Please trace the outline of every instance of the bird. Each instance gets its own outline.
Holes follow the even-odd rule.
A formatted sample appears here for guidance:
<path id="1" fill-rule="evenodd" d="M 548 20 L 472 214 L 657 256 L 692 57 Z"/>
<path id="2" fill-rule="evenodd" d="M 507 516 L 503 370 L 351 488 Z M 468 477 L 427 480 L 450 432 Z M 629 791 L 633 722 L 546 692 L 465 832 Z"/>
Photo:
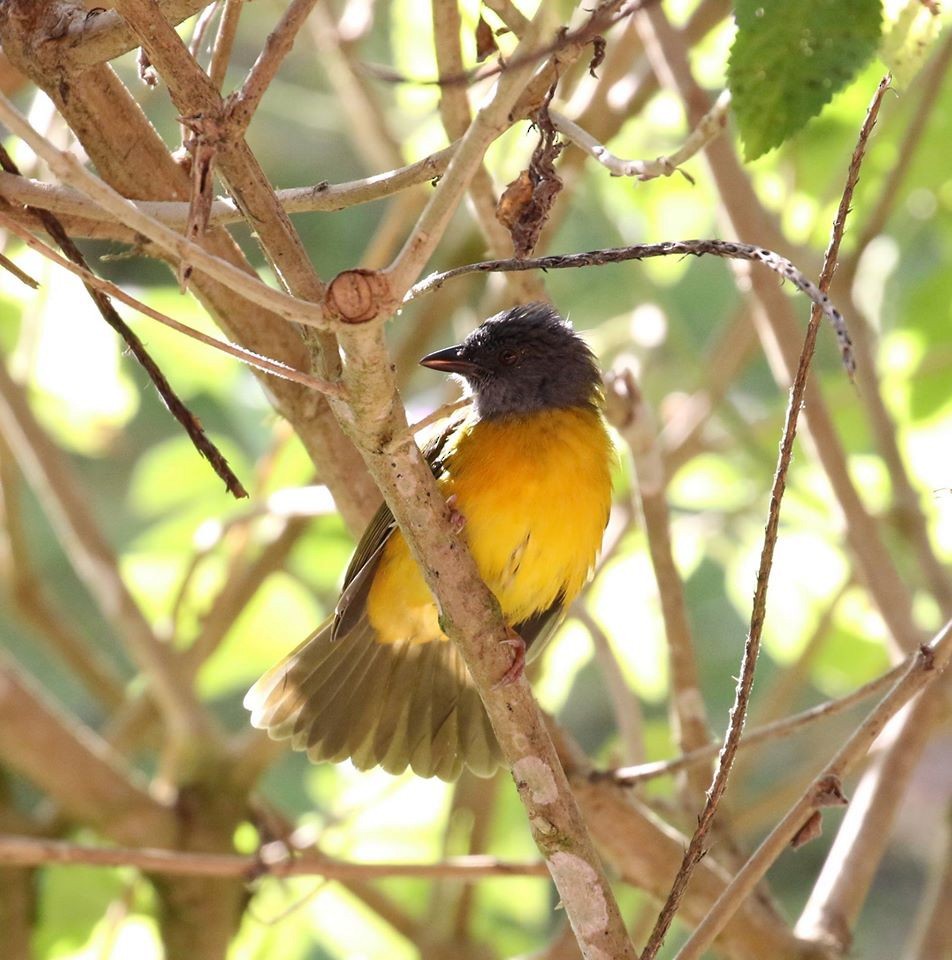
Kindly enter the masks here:
<path id="1" fill-rule="evenodd" d="M 419 363 L 463 380 L 473 399 L 422 451 L 458 521 L 453 527 L 467 543 L 483 580 L 496 596 L 516 650 L 512 667 L 500 682 L 511 682 L 521 671 L 527 647 L 531 658 L 542 648 L 592 573 L 611 508 L 613 448 L 602 414 L 601 374 L 594 354 L 569 323 L 549 304 L 529 303 L 509 308 L 483 321 L 460 344 L 428 354 Z M 312 762 L 349 760 L 361 771 L 378 766 L 395 775 L 409 768 L 418 776 L 454 781 L 465 767 L 478 776 L 490 776 L 504 763 L 488 717 L 457 646 L 441 630 L 438 607 L 389 509 L 383 504 L 364 533 L 349 564 L 334 615 L 253 685 L 244 700 L 252 725 L 306 753 Z"/>

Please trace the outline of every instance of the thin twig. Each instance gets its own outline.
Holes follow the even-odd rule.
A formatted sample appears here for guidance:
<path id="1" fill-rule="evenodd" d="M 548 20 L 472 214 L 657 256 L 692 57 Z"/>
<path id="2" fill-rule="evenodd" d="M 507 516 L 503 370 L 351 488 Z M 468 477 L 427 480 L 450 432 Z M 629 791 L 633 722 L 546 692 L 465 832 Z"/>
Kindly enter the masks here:
<path id="1" fill-rule="evenodd" d="M 465 265 L 428 276 L 408 289 L 403 299 L 405 304 L 438 288 L 448 280 L 475 272 L 515 271 L 538 269 L 547 270 L 595 266 L 667 256 L 697 256 L 710 255 L 730 259 L 758 262 L 792 282 L 797 289 L 811 299 L 817 309 L 828 318 L 836 334 L 845 369 L 852 375 L 855 369 L 850 339 L 841 314 L 825 291 L 812 282 L 788 259 L 764 248 L 741 242 L 705 239 L 701 240 L 671 241 L 595 250 L 586 252 L 533 258 L 484 261 Z"/>
<path id="2" fill-rule="evenodd" d="M 383 81 L 422 87 L 433 86 L 444 88 L 454 86 L 466 86 L 498 75 L 503 76 L 510 70 L 527 66 L 534 67 L 545 57 L 557 56 L 568 48 L 585 46 L 617 23 L 634 13 L 654 5 L 660 0 L 602 0 L 583 25 L 573 30 L 559 30 L 556 39 L 536 50 L 526 51 L 519 50 L 494 65 L 482 65 L 472 69 L 439 75 L 435 77 L 414 77 L 402 74 L 390 68 L 366 63 L 365 68 Z"/>
<path id="3" fill-rule="evenodd" d="M 212 0 L 195 19 L 189 41 L 188 48 L 193 57 L 197 58 L 208 30 L 216 14 L 221 7 L 224 0 Z"/>
<path id="4" fill-rule="evenodd" d="M 594 648 L 594 658 L 602 674 L 607 692 L 615 717 L 620 743 L 620 756 L 623 763 L 633 765 L 642 763 L 646 754 L 643 711 L 637 696 L 632 690 L 625 678 L 608 636 L 582 602 L 576 601 L 573 605 L 571 613 L 582 625 L 589 634 Z"/>
<path id="5" fill-rule="evenodd" d="M 107 867 L 131 866 L 152 873 L 179 876 L 200 876 L 254 880 L 264 876 L 283 877 L 317 875 L 337 880 L 395 877 L 454 879 L 466 882 L 509 876 L 547 877 L 544 863 L 517 863 L 499 860 L 490 856 L 476 855 L 451 858 L 441 863 L 424 864 L 402 863 L 357 863 L 310 855 L 294 856 L 283 843 L 268 844 L 258 856 L 187 852 L 165 849 L 119 847 L 105 848 L 33 837 L 0 835 L 0 865 L 37 866 L 48 864 L 65 864 Z"/>
<path id="6" fill-rule="evenodd" d="M 792 842 L 796 845 L 824 806 L 841 805 L 845 802 L 840 786 L 842 779 L 867 753 L 890 719 L 921 690 L 940 676 L 952 660 L 952 621 L 949 621 L 928 645 L 923 645 L 903 675 L 836 753 L 803 795 L 765 839 L 717 901 L 677 954 L 675 960 L 699 960 L 722 929 L 769 868 Z"/>
<path id="7" fill-rule="evenodd" d="M 112 283 L 92 273 L 88 268 L 80 266 L 60 256 L 0 211 L 0 223 L 20 238 L 22 242 L 65 269 L 82 279 L 84 283 L 134 308 L 139 312 L 188 337 L 222 352 L 256 369 L 282 379 L 295 382 L 321 393 L 341 397 L 345 396 L 343 387 L 338 381 L 331 381 L 304 373 L 276 360 L 261 356 L 227 341 L 220 340 L 170 317 L 140 301 Z"/>
<path id="8" fill-rule="evenodd" d="M 269 310 L 286 320 L 325 329 L 331 326 L 319 304 L 307 302 L 272 289 L 255 276 L 206 251 L 201 245 L 192 242 L 140 211 L 136 205 L 86 170 L 83 164 L 69 152 L 60 150 L 37 132 L 7 98 L 0 94 L 0 120 L 35 151 L 62 180 L 80 191 L 116 218 L 136 230 L 179 259 L 186 260 L 249 301 Z"/>
<path id="9" fill-rule="evenodd" d="M 865 505 L 849 468 L 846 454 L 819 386 L 811 380 L 806 387 L 806 428 L 845 522 L 846 536 L 861 578 L 887 627 L 891 644 L 898 658 L 915 649 L 924 638 L 912 615 L 912 596 L 882 538 L 877 522 Z M 764 208 L 730 138 L 720 138 L 711 143 L 706 155 L 711 177 L 717 188 L 722 208 L 736 234 L 761 238 L 766 245 L 781 249 L 786 242 L 774 217 Z M 695 78 L 684 34 L 670 23 L 663 9 L 657 6 L 639 16 L 638 22 L 652 66 L 668 89 L 680 96 L 689 119 L 695 123 L 710 106 L 710 99 Z M 791 302 L 761 271 L 752 271 L 737 284 L 743 293 L 752 288 L 756 305 L 755 320 L 763 347 L 777 382 L 785 386 L 793 381 L 801 346 L 798 321 Z"/>
<path id="10" fill-rule="evenodd" d="M 472 178 L 480 166 L 487 147 L 512 125 L 512 108 L 534 72 L 535 54 L 549 14 L 544 4 L 539 9 L 527 28 L 516 53 L 529 52 L 520 66 L 512 66 L 499 78 L 493 99 L 479 111 L 463 136 L 446 172 L 427 204 L 407 242 L 386 271 L 393 295 L 399 301 L 417 277 L 434 251 Z"/>
<path id="11" fill-rule="evenodd" d="M 468 189 L 470 204 L 479 228 L 485 240 L 487 252 L 492 256 L 506 256 L 512 249 L 509 233 L 497 217 L 497 199 L 492 177 L 484 161 L 474 173 Z M 438 69 L 441 74 L 462 71 L 463 61 L 461 38 L 462 22 L 457 0 L 431 0 L 435 54 Z M 443 126 L 449 138 L 455 140 L 463 136 L 471 121 L 471 110 L 467 91 L 460 86 L 441 87 L 439 107 Z M 547 297 L 541 281 L 533 277 L 509 277 L 509 295 L 520 301 L 543 300 Z"/>
<path id="12" fill-rule="evenodd" d="M 227 99 L 226 108 L 229 123 L 234 124 L 235 131 L 239 136 L 246 130 L 257 107 L 291 49 L 295 39 L 317 0 L 292 0 L 285 9 L 281 19 L 266 39 L 264 47 L 253 65 L 239 90 Z"/>
<path id="13" fill-rule="evenodd" d="M 744 646 L 734 704 L 730 712 L 730 722 L 711 785 L 677 877 L 640 960 L 653 960 L 660 949 L 694 869 L 704 855 L 706 838 L 712 826 L 719 802 L 725 791 L 746 718 L 766 612 L 767 592 L 779 527 L 780 508 L 786 484 L 801 407 L 821 316 L 821 304 L 815 300 L 790 395 L 770 502 L 752 607 L 748 636 Z M 853 153 L 842 197 L 836 214 L 819 281 L 819 291 L 828 290 L 834 271 L 847 216 L 867 144 L 889 83 L 888 76 L 881 81 L 869 108 Z"/>
<path id="14" fill-rule="evenodd" d="M 917 81 L 916 85 L 920 91 L 920 96 L 906 127 L 895 163 L 884 178 L 876 201 L 859 225 L 856 242 L 852 251 L 844 257 L 840 270 L 840 281 L 851 287 L 854 279 L 860 258 L 873 239 L 882 232 L 896 203 L 902 196 L 901 188 L 913 161 L 930 117 L 943 88 L 943 81 L 952 61 L 952 33 L 949 33 L 926 71 Z"/>
<path id="15" fill-rule="evenodd" d="M 0 253 L 0 267 L 8 272 L 25 285 L 35 290 L 39 288 L 39 282 L 32 277 L 20 268 L 4 254 Z"/>
<path id="16" fill-rule="evenodd" d="M 607 168 L 613 176 L 634 178 L 644 181 L 680 172 L 691 184 L 694 179 L 679 167 L 697 154 L 712 140 L 723 132 L 727 122 L 727 115 L 731 100 L 730 91 L 724 91 L 718 98 L 713 107 L 697 125 L 678 150 L 650 161 L 624 159 L 616 156 L 581 126 L 557 111 L 550 110 L 550 115 L 555 125 L 564 136 Z"/>
<path id="17" fill-rule="evenodd" d="M 177 395 L 165 375 L 139 338 L 124 321 L 101 288 L 81 277 L 88 294 L 105 322 L 119 335 L 150 379 L 164 404 L 172 415 L 181 425 L 199 454 L 207 460 L 218 477 L 223 481 L 228 492 L 238 499 L 246 498 L 248 493 L 213 440 L 207 435 L 199 420 Z M 44 210 L 32 210 L 47 232 L 56 242 L 68 259 L 87 275 L 91 273 L 84 256 L 54 215 Z M 19 170 L 5 149 L 0 145 L 0 165 L 9 173 L 19 176 Z M 13 232 L 19 233 L 17 226 L 5 217 L 0 206 L 0 220 Z"/>
<path id="18" fill-rule="evenodd" d="M 684 585 L 674 559 L 669 513 L 666 498 L 666 477 L 657 439 L 657 430 L 653 417 L 630 368 L 615 369 L 606 384 L 606 414 L 609 421 L 620 433 L 629 450 L 637 479 L 632 496 L 636 509 L 640 509 L 664 625 L 670 675 L 670 714 L 678 748 L 683 754 L 705 745 L 711 740 L 684 594 Z M 690 768 L 682 798 L 692 810 L 703 796 L 704 789 L 710 780 L 710 770 Z"/>
<path id="19" fill-rule="evenodd" d="M 438 422 L 451 416 L 457 412 L 470 406 L 472 402 L 472 396 L 464 395 L 456 400 L 442 405 L 426 416 L 409 426 L 409 430 L 415 434 Z"/>
<path id="20" fill-rule="evenodd" d="M 213 48 L 208 71 L 212 83 L 218 90 L 222 90 L 230 61 L 233 47 L 242 10 L 247 0 L 225 0 Z M 196 57 L 196 52 L 192 50 L 192 54 Z"/>
<path id="21" fill-rule="evenodd" d="M 739 745 L 740 752 L 757 745 L 788 737 L 819 720 L 838 715 L 894 683 L 908 668 L 914 655 L 910 655 L 904 661 L 843 697 L 821 703 L 795 714 L 763 725 L 743 735 Z M 716 757 L 722 745 L 714 742 L 672 759 L 647 763 L 592 774 L 594 780 L 607 778 L 622 785 L 632 785 L 654 778 L 678 772 L 694 764 Z"/>

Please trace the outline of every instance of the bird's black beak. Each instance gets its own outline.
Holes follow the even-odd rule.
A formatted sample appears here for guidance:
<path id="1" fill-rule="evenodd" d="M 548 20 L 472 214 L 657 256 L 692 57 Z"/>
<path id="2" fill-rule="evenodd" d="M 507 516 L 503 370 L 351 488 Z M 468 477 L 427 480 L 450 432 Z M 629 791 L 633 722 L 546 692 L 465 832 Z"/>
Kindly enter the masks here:
<path id="1" fill-rule="evenodd" d="M 458 345 L 434 352 L 422 358 L 419 364 L 433 369 L 448 373 L 455 373 L 465 376 L 473 374 L 478 370 L 478 366 L 470 361 L 464 359 L 461 355 L 462 347 Z"/>

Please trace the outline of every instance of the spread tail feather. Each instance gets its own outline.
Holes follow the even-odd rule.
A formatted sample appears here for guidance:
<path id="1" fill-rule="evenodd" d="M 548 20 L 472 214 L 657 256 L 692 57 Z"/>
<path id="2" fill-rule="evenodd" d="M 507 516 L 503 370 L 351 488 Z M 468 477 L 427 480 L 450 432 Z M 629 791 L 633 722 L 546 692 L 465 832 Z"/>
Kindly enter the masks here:
<path id="1" fill-rule="evenodd" d="M 254 726 L 266 730 L 273 739 L 290 739 L 294 750 L 306 750 L 310 760 L 338 762 L 349 757 L 360 770 L 378 766 L 395 775 L 410 767 L 418 776 L 454 780 L 466 766 L 479 776 L 490 776 L 503 762 L 485 710 L 456 647 L 450 642 L 380 644 L 364 618 L 344 634 L 333 637 L 332 622 L 327 623 L 258 680 L 243 699 Z"/>

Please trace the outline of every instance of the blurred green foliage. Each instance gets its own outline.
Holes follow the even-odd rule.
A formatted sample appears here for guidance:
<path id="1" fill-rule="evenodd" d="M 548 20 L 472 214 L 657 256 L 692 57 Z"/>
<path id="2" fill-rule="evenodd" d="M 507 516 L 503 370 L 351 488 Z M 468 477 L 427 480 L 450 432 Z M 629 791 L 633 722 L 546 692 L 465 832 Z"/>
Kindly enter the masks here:
<path id="1" fill-rule="evenodd" d="M 140 318 L 129 320 L 255 496 L 251 505 L 231 501 L 72 279 L 13 245 L 17 262 L 44 285 L 32 296 L 0 271 L 0 347 L 19 377 L 29 380 L 35 410 L 55 441 L 66 450 L 121 560 L 121 570 L 150 618 L 183 645 L 191 641 L 227 575 L 234 552 L 266 546 L 276 531 L 267 496 L 313 483 L 312 467 L 294 438 L 288 437 L 250 373 L 231 360 Z M 952 500 L 946 492 L 952 484 L 952 271 L 952 175 L 947 164 L 952 87 L 947 80 L 885 232 L 865 251 L 855 283 L 877 331 L 884 392 L 943 561 L 952 558 Z M 766 503 L 786 401 L 758 349 L 706 426 L 704 446 L 669 478 L 672 533 L 697 646 L 702 686 L 716 731 L 724 729 L 746 627 Z M 620 357 L 636 367 L 648 400 L 661 416 L 710 381 L 709 350 L 743 305 L 727 266 L 719 261 L 669 260 L 549 274 L 545 281 L 557 306 L 589 335 L 607 368 Z M 800 656 L 831 602 L 846 588 L 796 706 L 849 691 L 886 667 L 885 629 L 863 590 L 854 585 L 839 514 L 823 474 L 801 445 L 794 465 L 771 589 L 759 692 Z M 453 852 L 468 827 L 454 822 L 448 785 L 342 767 L 315 768 L 289 754 L 267 773 L 260 792 L 334 856 L 358 860 L 428 861 Z M 198 688 L 231 730 L 244 729 L 241 696 L 258 674 L 298 642 L 330 611 L 352 541 L 313 488 L 301 501 L 318 514 L 280 571 L 269 575 L 198 676 Z M 413 957 L 415 949 L 343 884 L 304 878 L 261 881 L 232 950 L 231 960 Z M 819 261 L 861 117 L 883 67 L 868 67 L 787 145 L 751 165 L 756 186 L 802 254 L 800 264 L 809 274 Z M 255 118 L 248 140 L 276 186 L 354 179 L 374 172 L 353 151 L 343 114 L 310 42 L 301 39 Z M 717 199 L 701 159 L 687 164 L 696 184 L 677 177 L 644 183 L 614 178 L 591 162 L 549 247 L 554 252 L 718 234 Z M 44 869 L 35 944 L 38 957 L 124 960 L 159 956 L 150 887 L 131 872 L 68 867 Z M 666 716 L 667 666 L 658 599 L 642 533 L 636 527 L 597 578 L 586 601 L 643 704 L 649 759 L 675 753 Z M 586 628 L 571 620 L 547 651 L 537 693 L 600 762 L 619 758 L 615 723 Z M 815 366 L 862 493 L 882 521 L 912 590 L 922 592 L 910 548 L 890 523 L 891 486 L 826 329 Z M 537 948 L 560 923 L 548 884 L 538 879 L 498 878 L 478 884 L 470 936 L 504 957 Z M 67 563 L 39 507 L 24 487 L 20 503 L 33 562 L 68 618 L 129 677 L 127 660 Z M 428 5 L 416 0 L 381 5 L 360 54 L 418 79 L 434 75 Z M 384 212 L 384 202 L 332 214 L 297 215 L 295 220 L 322 277 L 356 263 Z M 908 897 L 893 899 L 893 876 L 917 884 L 922 868 L 922 844 L 893 851 L 859 930 L 857 954 L 876 960 L 895 957 Z M 99 707 L 7 604 L 0 608 L 0 641 L 75 714 L 97 726 L 105 719 Z M 410 160 L 443 144 L 435 87 L 378 82 L 378 91 Z M 888 100 L 855 201 L 846 252 L 897 158 L 913 89 Z M 180 320 L 211 330 L 202 310 L 164 272 L 133 258 L 103 264 L 106 274 Z M 805 774 L 845 727 L 833 725 L 784 747 L 757 753 L 756 774 L 730 797 L 737 808 L 795 769 Z M 679 105 L 663 92 L 610 143 L 618 155 L 656 157 L 685 135 Z M 448 931 L 459 886 L 390 880 L 380 886 L 410 917 L 432 925 L 434 940 Z M 501 858 L 532 859 L 535 853 L 516 795 L 505 780 L 497 789 L 488 848 Z M 784 858 L 771 875 L 790 914 L 802 904 L 828 840 Z M 768 77 L 758 85 L 774 99 L 737 105 L 742 130 L 747 110 L 780 126 L 745 133 L 747 152 L 758 156 L 800 124 L 781 124 L 771 103 L 791 105 L 790 91 Z M 245 5 L 230 84 L 250 65 L 275 17 L 275 4 Z M 494 146 L 489 159 L 502 184 L 523 166 L 534 141 L 520 130 Z M 137 88 L 129 55 L 118 66 L 169 143 L 178 136 L 164 91 Z M 732 26 L 724 24 L 695 51 L 713 87 L 723 84 Z M 431 324 L 431 346 L 451 342 L 478 318 L 472 305 Z M 415 378 L 405 399 L 421 415 L 444 397 L 432 378 Z M 844 81 L 868 58 L 836 47 Z M 924 598 L 915 607 L 926 630 L 937 627 L 939 611 Z M 816 3 L 817 29 L 829 34 L 832 4 Z M 392 336 L 427 310 L 423 303 L 395 321 Z M 649 792 L 663 804 L 672 800 L 671 782 L 660 781 Z M 636 917 L 644 899 L 629 889 L 621 902 Z M 874 3 L 850 4 L 872 25 Z M 623 462 L 617 484 L 620 497 L 631 484 Z M 750 845 L 768 825 L 757 822 L 743 838 Z"/>

